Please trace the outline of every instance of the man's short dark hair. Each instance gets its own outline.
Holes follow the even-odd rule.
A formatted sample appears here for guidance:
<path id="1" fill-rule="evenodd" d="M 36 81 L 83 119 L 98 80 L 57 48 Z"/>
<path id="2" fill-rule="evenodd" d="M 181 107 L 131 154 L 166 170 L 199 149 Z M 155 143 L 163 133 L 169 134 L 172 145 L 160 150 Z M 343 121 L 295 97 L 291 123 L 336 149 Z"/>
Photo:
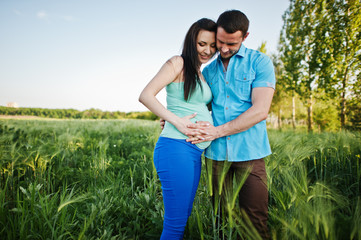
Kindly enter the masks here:
<path id="1" fill-rule="evenodd" d="M 238 31 L 241 31 L 243 36 L 248 32 L 249 22 L 249 21 L 246 15 L 242 12 L 238 10 L 229 10 L 224 12 L 219 16 L 219 17 L 217 21 L 217 27 L 221 27 L 228 33 L 234 33 Z"/>

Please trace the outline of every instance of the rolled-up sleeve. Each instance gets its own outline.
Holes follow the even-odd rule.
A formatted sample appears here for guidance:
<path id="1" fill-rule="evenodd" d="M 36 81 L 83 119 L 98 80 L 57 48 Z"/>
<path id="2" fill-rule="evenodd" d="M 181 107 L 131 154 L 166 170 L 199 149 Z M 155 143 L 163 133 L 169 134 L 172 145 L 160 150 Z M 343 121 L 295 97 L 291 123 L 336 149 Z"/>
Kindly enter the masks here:
<path id="1" fill-rule="evenodd" d="M 258 60 L 255 67 L 256 73 L 255 79 L 252 84 L 252 88 L 261 87 L 270 87 L 274 89 L 275 89 L 276 81 L 273 63 L 269 57 L 265 55 L 262 55 Z"/>

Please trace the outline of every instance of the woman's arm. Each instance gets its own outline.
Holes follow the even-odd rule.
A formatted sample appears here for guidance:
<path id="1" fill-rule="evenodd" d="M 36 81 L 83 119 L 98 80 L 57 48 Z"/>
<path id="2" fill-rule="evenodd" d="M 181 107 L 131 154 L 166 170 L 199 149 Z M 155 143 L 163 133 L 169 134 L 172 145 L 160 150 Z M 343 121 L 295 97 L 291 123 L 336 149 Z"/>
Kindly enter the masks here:
<path id="1" fill-rule="evenodd" d="M 179 56 L 174 56 L 166 62 L 152 80 L 148 84 L 141 93 L 139 97 L 139 101 L 144 105 L 151 111 L 159 117 L 169 122 L 175 126 L 179 131 L 186 135 L 191 134 L 195 130 L 188 129 L 186 125 L 191 124 L 190 118 L 194 118 L 196 114 L 194 114 L 181 118 L 165 108 L 158 100 L 156 96 L 161 90 L 169 84 L 174 81 L 182 81 L 183 59 Z"/>

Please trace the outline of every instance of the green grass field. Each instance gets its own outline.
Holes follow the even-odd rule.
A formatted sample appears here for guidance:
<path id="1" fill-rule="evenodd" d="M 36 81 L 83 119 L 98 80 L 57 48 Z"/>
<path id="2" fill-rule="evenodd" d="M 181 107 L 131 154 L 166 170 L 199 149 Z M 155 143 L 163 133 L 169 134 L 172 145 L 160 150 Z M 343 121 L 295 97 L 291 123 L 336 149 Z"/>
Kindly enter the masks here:
<path id="1" fill-rule="evenodd" d="M 0 239 L 159 239 L 162 228 L 162 219 L 163 211 L 161 189 L 152 161 L 152 155 L 160 130 L 157 122 L 137 120 L 24 120 L 2 119 L 0 125 Z M 309 134 L 300 132 L 268 130 L 273 154 L 265 159 L 267 168 L 270 198 L 269 205 L 269 225 L 273 239 L 361 239 L 361 133 L 348 132 Z M 188 222 L 184 239 L 218 239 L 219 229 L 215 228 L 213 210 L 209 195 L 208 177 L 203 166 L 201 179 L 192 214 Z M 238 209 L 232 207 L 230 202 L 231 210 L 228 215 L 228 224 L 223 226 L 223 239 L 235 239 L 238 231 L 245 239 L 258 239 L 246 221 L 237 218 Z"/>

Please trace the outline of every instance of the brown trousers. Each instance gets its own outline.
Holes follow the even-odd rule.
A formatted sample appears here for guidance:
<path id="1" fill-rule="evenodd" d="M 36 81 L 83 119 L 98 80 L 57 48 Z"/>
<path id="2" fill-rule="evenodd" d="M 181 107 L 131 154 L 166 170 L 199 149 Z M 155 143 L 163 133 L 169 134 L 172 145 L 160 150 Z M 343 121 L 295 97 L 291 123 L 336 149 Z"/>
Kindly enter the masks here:
<path id="1" fill-rule="evenodd" d="M 209 177 L 210 175 L 212 184 L 211 193 L 214 207 L 218 207 L 214 203 L 218 200 L 220 203 L 221 208 L 230 210 L 230 200 L 235 198 L 238 190 L 238 201 L 239 209 L 244 211 L 255 228 L 263 239 L 268 239 L 269 237 L 267 224 L 268 216 L 268 200 L 267 177 L 265 167 L 265 163 L 263 159 L 240 162 L 217 161 L 209 159 L 206 159 L 207 171 Z M 240 220 L 245 217 L 239 216 Z M 238 211 L 241 216 L 242 211 Z"/>

